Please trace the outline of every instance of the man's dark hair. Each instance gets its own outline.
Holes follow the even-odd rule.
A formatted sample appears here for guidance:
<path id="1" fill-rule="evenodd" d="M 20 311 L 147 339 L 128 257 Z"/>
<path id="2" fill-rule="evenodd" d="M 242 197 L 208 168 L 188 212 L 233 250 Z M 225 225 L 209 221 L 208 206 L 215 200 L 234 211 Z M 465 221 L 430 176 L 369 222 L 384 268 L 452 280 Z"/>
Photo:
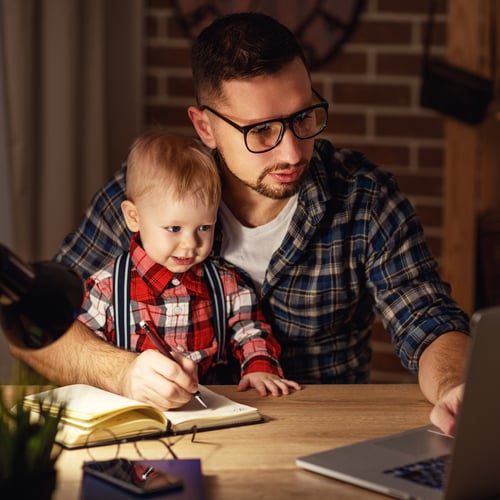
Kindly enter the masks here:
<path id="1" fill-rule="evenodd" d="M 222 97 L 221 86 L 224 81 L 249 78 L 265 74 L 273 74 L 298 57 L 306 64 L 304 53 L 292 32 L 286 27 L 270 16 L 259 13 L 247 12 L 228 15 L 217 19 L 200 33 L 192 48 L 192 60 L 193 80 L 196 94 L 199 104 L 209 104 L 213 99 Z"/>

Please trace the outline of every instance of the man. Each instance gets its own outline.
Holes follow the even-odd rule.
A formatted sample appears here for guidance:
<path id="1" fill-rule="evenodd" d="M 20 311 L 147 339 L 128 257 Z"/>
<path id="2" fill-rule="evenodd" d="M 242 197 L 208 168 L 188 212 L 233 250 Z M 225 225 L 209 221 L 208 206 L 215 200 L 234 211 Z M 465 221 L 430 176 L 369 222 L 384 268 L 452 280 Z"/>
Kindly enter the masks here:
<path id="1" fill-rule="evenodd" d="M 193 75 L 198 105 L 188 108 L 189 116 L 202 143 L 215 151 L 223 181 L 223 201 L 219 214 L 220 230 L 213 250 L 248 273 L 256 285 L 265 312 L 282 347 L 281 362 L 286 376 L 301 383 L 368 382 L 370 354 L 369 335 L 375 312 L 379 314 L 404 365 L 418 373 L 422 392 L 435 406 L 430 418 L 445 432 L 452 432 L 461 397 L 463 373 L 468 342 L 468 318 L 449 296 L 449 287 L 440 280 L 417 219 L 407 199 L 400 193 L 393 177 L 379 170 L 360 154 L 338 149 L 328 142 L 314 138 L 326 127 L 328 104 L 312 86 L 302 51 L 290 31 L 269 17 L 258 14 L 235 14 L 217 20 L 200 34 L 193 47 Z M 137 354 L 114 349 L 77 323 L 57 344 L 39 353 L 17 353 L 42 374 L 59 383 L 86 382 L 167 408 L 181 405 L 197 390 L 193 366 L 182 358 L 177 366 L 154 351 Z M 79 229 L 67 237 L 57 260 L 69 263 L 86 275 L 128 247 L 130 235 L 120 223 L 119 205 L 125 197 L 123 169 L 96 197 Z"/>

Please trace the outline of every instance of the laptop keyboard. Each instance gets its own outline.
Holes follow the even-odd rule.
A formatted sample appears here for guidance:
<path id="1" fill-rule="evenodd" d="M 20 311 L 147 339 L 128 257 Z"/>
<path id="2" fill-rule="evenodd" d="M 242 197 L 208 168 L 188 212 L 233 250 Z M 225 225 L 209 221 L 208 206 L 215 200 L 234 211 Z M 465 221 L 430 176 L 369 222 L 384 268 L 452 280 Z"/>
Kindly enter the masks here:
<path id="1" fill-rule="evenodd" d="M 443 488 L 446 467 L 450 457 L 450 455 L 445 455 L 435 458 L 421 461 L 392 469 L 385 470 L 384 473 L 393 475 L 400 478 L 405 479 L 439 490 Z"/>

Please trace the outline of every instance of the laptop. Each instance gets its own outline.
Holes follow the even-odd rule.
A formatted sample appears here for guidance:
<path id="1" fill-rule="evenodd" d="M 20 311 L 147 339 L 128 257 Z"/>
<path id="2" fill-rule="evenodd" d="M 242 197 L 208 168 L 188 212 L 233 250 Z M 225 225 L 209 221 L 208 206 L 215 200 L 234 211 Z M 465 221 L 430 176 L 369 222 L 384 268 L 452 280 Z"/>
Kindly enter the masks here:
<path id="1" fill-rule="evenodd" d="M 417 500 L 452 499 L 474 499 L 500 497 L 500 469 L 498 459 L 500 448 L 500 398 L 498 394 L 500 341 L 500 307 L 492 307 L 475 312 L 472 318 L 472 347 L 469 354 L 464 398 L 457 422 L 455 438 L 444 435 L 437 428 L 430 425 L 391 435 L 297 458 L 296 463 L 299 467 L 396 498 Z"/>

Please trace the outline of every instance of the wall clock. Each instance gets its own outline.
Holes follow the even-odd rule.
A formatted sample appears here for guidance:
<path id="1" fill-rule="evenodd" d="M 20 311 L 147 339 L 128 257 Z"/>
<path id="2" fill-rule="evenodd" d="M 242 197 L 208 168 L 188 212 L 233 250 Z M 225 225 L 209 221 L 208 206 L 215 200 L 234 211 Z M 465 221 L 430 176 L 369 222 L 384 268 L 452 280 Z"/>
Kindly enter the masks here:
<path id="1" fill-rule="evenodd" d="M 177 0 L 173 3 L 183 29 L 189 38 L 195 38 L 199 32 L 216 18 L 229 13 L 248 11 L 260 12 L 273 16 L 288 27 L 296 35 L 304 50 L 311 70 L 318 68 L 337 54 L 343 44 L 348 40 L 358 24 L 359 17 L 366 0 L 275 0 L 245 1 L 223 0 Z"/>

